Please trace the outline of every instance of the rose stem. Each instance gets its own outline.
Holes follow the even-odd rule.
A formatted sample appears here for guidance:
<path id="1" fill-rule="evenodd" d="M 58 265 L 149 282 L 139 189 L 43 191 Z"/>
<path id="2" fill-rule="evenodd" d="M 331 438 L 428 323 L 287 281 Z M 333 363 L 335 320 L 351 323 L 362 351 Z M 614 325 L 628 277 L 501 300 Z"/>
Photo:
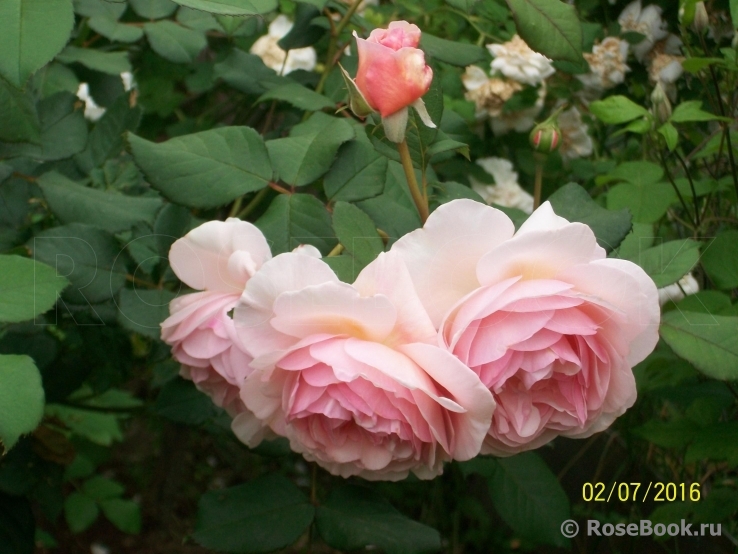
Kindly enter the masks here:
<path id="1" fill-rule="evenodd" d="M 336 52 L 336 45 L 342 31 L 347 26 L 360 4 L 362 0 L 354 0 L 337 26 L 331 28 L 331 36 L 328 48 L 324 70 L 320 80 L 316 88 L 316 92 L 321 93 L 325 85 L 326 80 L 335 62 Z"/>
<path id="2" fill-rule="evenodd" d="M 419 189 L 413 166 L 412 160 L 406 140 L 398 144 L 398 149 L 401 159 L 409 190 L 417 209 L 422 223 L 424 224 L 429 215 L 429 210 L 427 202 Z"/>
<path id="3" fill-rule="evenodd" d="M 542 193 L 543 165 L 544 161 L 540 156 L 535 156 L 536 160 L 535 182 L 534 187 L 534 204 L 533 209 L 535 210 L 540 206 Z"/>

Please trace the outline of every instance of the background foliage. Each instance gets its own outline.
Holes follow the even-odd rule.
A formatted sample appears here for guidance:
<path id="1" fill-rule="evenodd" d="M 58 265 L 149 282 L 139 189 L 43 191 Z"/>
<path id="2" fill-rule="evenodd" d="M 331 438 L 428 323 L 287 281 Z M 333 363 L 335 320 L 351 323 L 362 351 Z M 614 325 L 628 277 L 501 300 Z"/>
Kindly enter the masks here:
<path id="1" fill-rule="evenodd" d="M 620 36 L 635 45 L 644 37 L 621 29 L 617 21 L 624 2 L 536 0 L 394 0 L 358 12 L 337 0 L 6 0 L 0 3 L 0 436 L 0 552 L 90 552 L 90 545 L 116 552 L 264 552 L 274 550 L 354 551 L 371 544 L 386 552 L 609 551 L 729 552 L 738 545 L 736 469 L 738 465 L 738 327 L 737 98 L 738 61 L 729 35 L 706 35 L 691 26 L 696 2 L 658 0 L 670 29 L 682 36 L 685 76 L 677 82 L 671 114 L 657 111 L 647 70 L 632 59 L 627 79 L 594 103 L 581 102 L 578 75 L 589 71 L 583 55 L 606 36 Z M 346 282 L 397 238 L 420 226 L 398 158 L 371 117 L 366 124 L 337 109 L 347 97 L 336 60 L 353 73 L 357 59 L 344 52 L 354 29 L 362 35 L 397 18 L 416 22 L 424 31 L 422 46 L 436 77 L 425 102 L 438 130 L 427 129 L 411 115 L 408 140 L 418 175 L 432 189 L 431 208 L 460 197 L 482 200 L 469 184 L 493 181 L 473 160 L 493 155 L 513 160 L 524 189 L 533 190 L 536 164 L 543 164 L 543 194 L 565 218 L 589 223 L 609 254 L 637 262 L 664 288 L 693 271 L 701 292 L 665 305 L 659 348 L 636 368 L 639 402 L 610 429 L 583 442 L 560 439 L 538 452 L 450 465 L 442 477 L 430 482 L 372 483 L 334 478 L 308 465 L 279 440 L 250 451 L 231 436 L 228 417 L 181 377 L 158 333 L 170 300 L 183 291 L 166 260 L 171 243 L 205 220 L 235 216 L 257 223 L 277 254 L 303 243 L 316 245 L 329 262 Z M 549 81 L 541 121 L 563 100 L 579 106 L 595 143 L 592 156 L 569 161 L 556 154 L 536 159 L 524 132 L 496 135 L 475 117 L 475 104 L 467 99 L 461 77 L 467 65 L 488 66 L 491 58 L 484 44 L 507 41 L 516 33 L 556 62 L 557 72 Z M 579 538 L 570 543 L 558 529 L 570 517 L 616 523 L 640 520 L 722 523 L 723 537 L 694 539 Z M 584 482 L 700 483 L 701 500 L 586 502 L 581 492 Z M 284 50 L 314 46 L 320 62 L 315 70 L 280 74 L 249 51 L 278 11 L 296 22 L 279 43 Z M 738 1 L 706 1 L 712 24 L 733 29 L 738 23 Z M 537 97 L 520 92 L 506 102 L 507 112 L 531 107 Z M 104 114 L 98 119 L 77 95 L 81 82 Z M 505 208 L 518 225 L 527 215 Z M 125 85 L 120 73 L 132 73 L 133 86 Z"/>

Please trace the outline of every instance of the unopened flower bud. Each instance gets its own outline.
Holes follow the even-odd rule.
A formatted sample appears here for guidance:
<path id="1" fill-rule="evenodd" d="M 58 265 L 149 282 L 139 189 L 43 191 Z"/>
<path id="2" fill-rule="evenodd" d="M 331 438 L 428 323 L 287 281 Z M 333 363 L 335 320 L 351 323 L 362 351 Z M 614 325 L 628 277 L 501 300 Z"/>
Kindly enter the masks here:
<path id="1" fill-rule="evenodd" d="M 703 1 L 698 1 L 695 6 L 694 18 L 692 22 L 692 27 L 695 32 L 699 34 L 704 33 L 708 29 L 709 23 L 709 19 L 707 11 L 705 5 Z"/>
<path id="2" fill-rule="evenodd" d="M 559 147 L 561 139 L 561 131 L 555 121 L 548 120 L 534 127 L 529 136 L 529 140 L 531 145 L 536 152 L 549 153 L 554 151 Z"/>
<path id="3" fill-rule="evenodd" d="M 672 107 L 668 97 L 662 86 L 661 82 L 658 82 L 651 95 L 652 109 L 653 113 L 657 121 L 661 125 L 668 121 L 672 114 Z"/>

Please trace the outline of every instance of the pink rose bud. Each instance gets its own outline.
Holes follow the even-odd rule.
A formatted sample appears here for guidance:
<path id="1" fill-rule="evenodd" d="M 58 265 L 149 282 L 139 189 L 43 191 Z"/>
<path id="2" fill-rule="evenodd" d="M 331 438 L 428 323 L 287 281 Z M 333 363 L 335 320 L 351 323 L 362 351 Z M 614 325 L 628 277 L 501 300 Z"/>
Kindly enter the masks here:
<path id="1" fill-rule="evenodd" d="M 388 29 L 375 29 L 365 41 L 356 35 L 359 60 L 358 70 L 354 83 L 360 99 L 349 85 L 352 110 L 355 105 L 362 106 L 363 102 L 382 116 L 387 138 L 394 142 L 403 142 L 408 114 L 407 107 L 414 106 L 426 126 L 435 127 L 421 98 L 429 90 L 433 77 L 432 69 L 426 65 L 423 51 L 417 48 L 420 39 L 421 31 L 416 25 L 403 21 L 391 22 Z"/>
<path id="2" fill-rule="evenodd" d="M 547 121 L 535 127 L 531 132 L 529 138 L 531 146 L 538 152 L 549 153 L 554 151 L 559 147 L 561 139 L 561 132 L 557 124 L 549 121 Z"/>

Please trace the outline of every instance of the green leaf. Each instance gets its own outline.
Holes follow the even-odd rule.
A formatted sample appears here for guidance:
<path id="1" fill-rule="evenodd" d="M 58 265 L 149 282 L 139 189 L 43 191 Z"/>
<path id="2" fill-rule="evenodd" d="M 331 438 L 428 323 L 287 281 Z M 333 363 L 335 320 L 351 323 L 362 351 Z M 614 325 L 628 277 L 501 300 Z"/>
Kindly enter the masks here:
<path id="1" fill-rule="evenodd" d="M 223 31 L 223 29 L 216 19 L 212 14 L 202 11 L 186 7 L 180 7 L 177 12 L 176 21 L 189 28 L 201 31 Z"/>
<path id="2" fill-rule="evenodd" d="M 738 317 L 732 317 L 674 310 L 666 313 L 662 316 L 660 332 L 661 336 L 677 355 L 690 362 L 700 371 L 710 377 L 723 380 L 738 380 L 738 343 L 735 339 L 738 334 Z"/>
<path id="3" fill-rule="evenodd" d="M 100 508 L 107 519 L 120 530 L 125 533 L 132 534 L 138 534 L 141 530 L 141 512 L 139 504 L 131 500 L 127 500 L 119 498 L 112 498 L 100 501 Z"/>
<path id="4" fill-rule="evenodd" d="M 33 554 L 35 550 L 34 532 L 35 526 L 34 515 L 29 502 L 26 497 L 8 495 L 0 492 L 0 542 L 6 550 L 7 554 Z"/>
<path id="5" fill-rule="evenodd" d="M 174 13 L 177 8 L 177 4 L 169 0 L 128 0 L 128 2 L 135 12 L 142 17 L 151 20 L 159 19 L 167 17 Z"/>
<path id="6" fill-rule="evenodd" d="M 317 111 L 328 108 L 334 108 L 335 104 L 332 100 L 296 82 L 289 82 L 271 89 L 262 95 L 257 101 L 257 103 L 263 102 L 269 100 L 277 100 L 287 102 L 300 109 L 310 111 Z"/>
<path id="7" fill-rule="evenodd" d="M 93 17 L 99 15 L 105 16 L 117 20 L 121 17 L 126 10 L 128 3 L 123 1 L 101 0 L 73 0 L 75 13 L 85 17 Z"/>
<path id="8" fill-rule="evenodd" d="M 239 486 L 207 492 L 200 498 L 194 536 L 195 540 L 204 547 L 220 551 L 239 553 L 261 553 L 288 547 L 299 538 L 313 521 L 315 510 L 303 493 L 289 480 L 276 472 Z"/>
<path id="9" fill-rule="evenodd" d="M 700 426 L 688 419 L 684 418 L 666 422 L 657 420 L 651 420 L 633 430 L 635 434 L 658 446 L 665 448 L 683 448 L 689 443 L 700 430 Z"/>
<path id="10" fill-rule="evenodd" d="M 628 122 L 640 117 L 649 116 L 649 112 L 643 107 L 624 96 L 617 95 L 608 97 L 604 100 L 593 102 L 590 106 L 590 111 L 598 118 L 606 124 L 620 124 Z"/>
<path id="11" fill-rule="evenodd" d="M 734 422 L 723 422 L 700 430 L 695 439 L 686 452 L 684 459 L 685 463 L 703 462 L 706 460 L 726 460 L 733 466 L 738 465 L 738 423 Z"/>
<path id="12" fill-rule="evenodd" d="M 126 281 L 126 271 L 119 259 L 121 248 L 114 238 L 107 233 L 94 227 L 78 224 L 72 224 L 48 229 L 35 236 L 28 244 L 35 258 L 56 268 L 56 274 L 65 277 L 71 282 L 72 286 L 64 292 L 61 298 L 75 304 L 85 305 L 104 301 L 114 296 Z"/>
<path id="13" fill-rule="evenodd" d="M 556 214 L 570 221 L 585 223 L 593 230 L 599 245 L 609 252 L 618 247 L 632 228 L 631 217 L 630 213 L 624 209 L 615 211 L 604 209 L 592 199 L 585 189 L 574 183 L 569 183 L 560 188 L 548 198 Z"/>
<path id="14" fill-rule="evenodd" d="M 66 406 L 58 404 L 47 404 L 45 412 L 47 416 L 58 418 L 72 432 L 98 445 L 109 446 L 115 441 L 123 441 L 123 436 L 117 416 L 113 414 Z"/>
<path id="15" fill-rule="evenodd" d="M 116 76 L 124 72 L 131 72 L 132 68 L 128 59 L 128 55 L 126 51 L 116 52 L 105 52 L 95 49 L 81 48 L 74 46 L 68 46 L 57 56 L 57 60 L 65 64 L 78 63 L 92 70 Z"/>
<path id="16" fill-rule="evenodd" d="M 73 94 L 61 92 L 40 101 L 38 107 L 41 130 L 41 137 L 40 144 L 21 143 L 17 144 L 0 144 L 0 157 L 26 157 L 39 160 L 52 161 L 67 158 L 79 152 L 84 148 L 87 141 L 87 124 L 81 109 L 77 110 L 75 106 L 77 99 Z"/>
<path id="17" fill-rule="evenodd" d="M 332 218 L 333 226 L 339 241 L 344 247 L 347 254 L 351 256 L 354 262 L 353 267 L 354 279 L 364 267 L 376 258 L 384 249 L 383 241 L 377 232 L 373 222 L 366 213 L 349 203 L 339 201 L 334 206 Z"/>
<path id="18" fill-rule="evenodd" d="M 717 120 L 728 121 L 732 121 L 728 118 L 724 118 L 701 110 L 702 102 L 698 100 L 684 102 L 676 107 L 673 111 L 670 121 L 674 123 L 709 121 Z"/>
<path id="19" fill-rule="evenodd" d="M 472 10 L 475 5 L 480 0 L 446 0 L 446 3 L 453 7 L 463 11 L 468 14 L 471 14 Z"/>
<path id="20" fill-rule="evenodd" d="M 289 137 L 267 141 L 266 145 L 272 164 L 281 180 L 293 186 L 303 186 L 311 183 L 328 171 L 341 144 L 354 138 L 354 129 L 345 119 L 327 115 L 317 111 L 306 122 L 294 126 Z"/>
<path id="21" fill-rule="evenodd" d="M 238 16 L 264 14 L 275 10 L 278 4 L 276 0 L 176 0 L 177 3 L 183 6 L 216 14 Z"/>
<path id="22" fill-rule="evenodd" d="M 487 53 L 484 48 L 474 45 L 440 38 L 423 32 L 421 39 L 420 46 L 432 59 L 436 59 L 457 66 L 464 67 L 483 60 L 487 57 Z"/>
<path id="23" fill-rule="evenodd" d="M 430 186 L 434 192 L 430 195 L 431 212 L 437 207 L 452 200 L 466 198 L 485 204 L 484 199 L 477 193 L 468 186 L 450 181 L 441 183 L 441 182 L 430 183 Z"/>
<path id="24" fill-rule="evenodd" d="M 664 170 L 659 165 L 649 162 L 638 161 L 634 162 L 624 162 L 608 173 L 607 177 L 612 180 L 621 180 L 638 185 L 649 185 L 657 182 L 661 180 L 664 174 Z"/>
<path id="25" fill-rule="evenodd" d="M 669 151 L 673 151 L 676 147 L 678 143 L 678 131 L 671 123 L 667 122 L 658 129 L 658 133 L 661 134 L 664 138 Z"/>
<path id="26" fill-rule="evenodd" d="M 83 485 L 81 491 L 82 492 L 93 500 L 98 501 L 122 496 L 126 489 L 118 482 L 98 475 L 90 478 Z"/>
<path id="27" fill-rule="evenodd" d="M 352 283 L 355 281 L 357 274 L 355 271 L 355 260 L 351 255 L 343 255 L 325 257 L 323 260 L 334 272 L 341 281 L 348 283 Z"/>
<path id="28" fill-rule="evenodd" d="M 1 450 L 7 451 L 15 445 L 21 435 L 29 433 L 35 429 L 42 419 L 44 408 L 44 393 L 40 374 L 32 358 L 24 355 L 0 355 L 0 378 L 2 382 L 0 389 L 0 444 Z"/>
<path id="29" fill-rule="evenodd" d="M 676 282 L 693 268 L 699 260 L 700 254 L 699 250 L 701 243 L 688 239 L 671 241 L 649 248 L 640 254 L 638 263 L 654 281 L 658 289 L 667 286 Z"/>
<path id="30" fill-rule="evenodd" d="M 626 183 L 621 183 L 610 189 L 607 195 L 607 209 L 612 210 L 618 210 L 624 208 L 630 209 L 634 222 L 643 223 L 652 223 L 658 221 L 666 212 L 668 208 L 676 199 L 673 188 L 665 183 L 640 184 Z"/>
<path id="31" fill-rule="evenodd" d="M 274 199 L 268 209 L 254 224 L 263 232 L 270 244 L 271 250 L 274 255 L 292 250 L 301 244 L 310 244 L 318 248 L 324 256 L 337 244 L 331 222 L 330 216 L 324 205 L 314 196 L 307 194 L 281 195 Z"/>
<path id="32" fill-rule="evenodd" d="M 738 287 L 738 230 L 732 229 L 719 232 L 716 238 L 705 248 L 702 260 L 702 264 L 708 276 L 717 288 L 721 289 L 728 290 Z"/>
<path id="33" fill-rule="evenodd" d="M 90 527 L 95 521 L 100 513 L 97 504 L 87 496 L 79 492 L 73 492 L 65 499 L 64 506 L 64 510 L 65 518 L 72 533 L 79 533 Z"/>
<path id="34" fill-rule="evenodd" d="M 187 28 L 168 20 L 144 24 L 144 30 L 151 47 L 157 54 L 174 63 L 191 63 L 207 45 L 207 40 L 203 32 Z"/>
<path id="35" fill-rule="evenodd" d="M 139 27 L 118 22 L 115 18 L 104 15 L 97 15 L 92 17 L 88 21 L 88 26 L 96 32 L 112 41 L 131 43 L 138 41 L 143 37 L 144 31 Z"/>
<path id="36" fill-rule="evenodd" d="M 290 82 L 287 78 L 279 76 L 275 71 L 265 66 L 264 62 L 256 55 L 247 53 L 234 47 L 226 59 L 214 65 L 214 77 L 223 79 L 226 83 L 240 91 L 252 95 L 261 95 L 269 89 Z"/>
<path id="37" fill-rule="evenodd" d="M 390 238 L 390 243 L 409 232 L 421 227 L 420 219 L 415 206 L 410 196 L 401 163 L 389 160 L 383 194 L 357 203 L 360 208 L 370 216 L 378 228 L 385 232 Z"/>
<path id="38" fill-rule="evenodd" d="M 316 521 L 319 533 L 328 545 L 340 551 L 355 551 L 371 545 L 389 554 L 416 554 L 428 552 L 438 552 L 441 548 L 440 535 L 435 529 L 414 521 L 397 511 L 387 500 L 377 493 L 367 488 L 354 485 L 343 485 L 333 490 L 328 498 L 317 510 Z"/>
<path id="39" fill-rule="evenodd" d="M 14 255 L 0 255 L 0 322 L 18 322 L 31 320 L 37 315 L 48 311 L 55 303 L 59 294 L 69 283 L 64 277 L 58 275 L 53 268 L 30 259 Z"/>
<path id="40" fill-rule="evenodd" d="M 556 477 L 538 455 L 532 452 L 526 452 L 512 457 L 499 459 L 479 458 L 463 464 L 464 472 L 476 472 L 487 477 L 488 489 L 494 505 L 500 516 L 520 536 L 539 544 L 541 543 L 564 547 L 568 545 L 568 540 L 561 533 L 560 524 L 570 517 L 569 501 Z"/>
<path id="41" fill-rule="evenodd" d="M 705 68 L 715 64 L 723 64 L 723 58 L 709 58 L 691 57 L 681 61 L 684 71 L 695 74 Z"/>
<path id="42" fill-rule="evenodd" d="M 96 226 L 112 233 L 124 231 L 143 221 L 152 224 L 163 202 L 157 198 L 127 196 L 119 193 L 102 191 L 78 184 L 55 172 L 43 174 L 37 181 L 53 213 L 64 223 L 82 223 Z"/>
<path id="43" fill-rule="evenodd" d="M 293 18 L 294 22 L 292 27 L 289 32 L 278 41 L 277 45 L 285 51 L 311 46 L 317 42 L 327 34 L 327 26 L 317 25 L 313 23 L 320 18 L 320 10 L 314 6 L 306 3 L 298 3 L 295 10 Z"/>
<path id="44" fill-rule="evenodd" d="M 505 0 L 513 14 L 519 35 L 532 49 L 552 59 L 579 63 L 582 58 L 582 27 L 574 7 L 557 0 Z"/>
<path id="45" fill-rule="evenodd" d="M 738 29 L 738 0 L 730 0 L 730 11 L 734 29 Z"/>
<path id="46" fill-rule="evenodd" d="M 157 398 L 155 406 L 157 414 L 176 422 L 191 425 L 200 425 L 215 415 L 216 407 L 208 396 L 197 389 L 191 381 L 180 378 L 175 378 L 163 386 Z"/>
<path id="47" fill-rule="evenodd" d="M 69 39 L 74 23 L 73 7 L 70 0 L 4 0 L 0 6 L 0 75 L 20 89 L 24 86 L 29 76 L 46 64 L 62 49 Z"/>
<path id="48" fill-rule="evenodd" d="M 137 164 L 145 174 L 151 185 L 172 201 L 189 207 L 209 208 L 223 205 L 246 193 L 266 187 L 272 176 L 272 168 L 262 139 L 254 129 L 247 127 L 224 127 L 171 139 L 163 143 L 152 143 L 130 133 L 128 139 L 132 153 Z"/>
<path id="49" fill-rule="evenodd" d="M 372 145 L 358 140 L 348 142 L 342 146 L 338 153 L 337 159 L 323 179 L 324 192 L 330 201 L 343 200 L 349 202 L 362 200 L 374 197 L 382 193 L 387 172 L 388 158 L 378 153 Z"/>
<path id="50" fill-rule="evenodd" d="M 118 315 L 118 320 L 123 327 L 143 335 L 156 339 L 160 339 L 161 329 L 160 325 L 169 315 L 169 304 L 177 295 L 165 289 L 160 290 L 132 289 L 122 289 L 120 296 Z"/>
<path id="51" fill-rule="evenodd" d="M 4 79 L 0 78 L 0 120 L 2 124 L 0 128 L 0 141 L 7 142 L 21 142 L 38 143 L 40 139 L 40 127 L 35 105 L 29 94 L 23 92 L 8 84 Z"/>
<path id="52" fill-rule="evenodd" d="M 131 94 L 125 94 L 118 97 L 108 109 L 89 134 L 89 139 L 85 150 L 75 157 L 75 161 L 84 172 L 88 173 L 94 168 L 99 167 L 109 158 L 117 157 L 125 148 L 124 134 L 128 131 L 134 132 L 138 126 L 142 113 L 141 107 L 130 107 Z"/>

